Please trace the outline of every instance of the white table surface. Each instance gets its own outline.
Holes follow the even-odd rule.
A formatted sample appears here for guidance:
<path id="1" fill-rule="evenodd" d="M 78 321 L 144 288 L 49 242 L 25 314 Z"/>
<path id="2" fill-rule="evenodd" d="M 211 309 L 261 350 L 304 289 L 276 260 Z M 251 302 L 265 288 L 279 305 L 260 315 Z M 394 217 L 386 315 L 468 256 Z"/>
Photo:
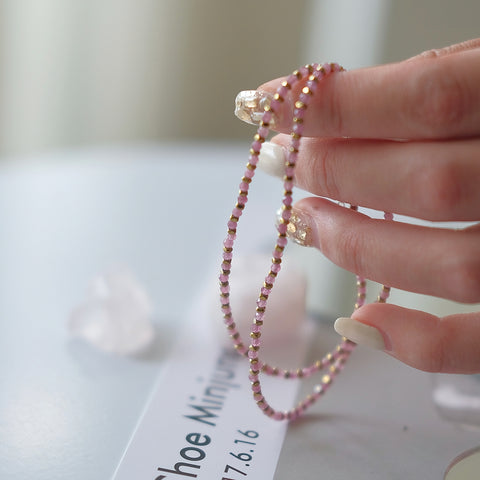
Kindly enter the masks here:
<path id="1" fill-rule="evenodd" d="M 168 354 L 170 339 L 160 335 L 151 354 L 135 359 L 104 354 L 69 336 L 65 325 L 72 309 L 83 301 L 88 282 L 97 274 L 121 265 L 129 269 L 143 284 L 154 302 L 156 327 L 171 334 L 189 311 L 189 299 L 215 278 L 226 219 L 233 205 L 248 147 L 208 144 L 184 146 L 157 146 L 86 150 L 55 155 L 21 167 L 3 166 L 0 173 L 0 479 L 110 479 L 146 403 L 155 380 Z M 440 479 L 449 461 L 463 450 L 480 444 L 480 431 L 464 429 L 439 418 L 431 404 L 431 376 L 405 366 L 380 353 L 358 348 L 343 376 L 310 414 L 289 428 L 275 480 L 320 478 L 325 479 Z M 245 223 L 264 223 L 279 204 L 280 187 L 277 181 L 258 175 L 251 201 L 257 202 Z M 335 338 L 330 326 L 324 327 L 311 355 L 320 354 Z M 245 239 L 243 249 L 257 248 L 272 237 L 267 227 L 263 237 Z"/>

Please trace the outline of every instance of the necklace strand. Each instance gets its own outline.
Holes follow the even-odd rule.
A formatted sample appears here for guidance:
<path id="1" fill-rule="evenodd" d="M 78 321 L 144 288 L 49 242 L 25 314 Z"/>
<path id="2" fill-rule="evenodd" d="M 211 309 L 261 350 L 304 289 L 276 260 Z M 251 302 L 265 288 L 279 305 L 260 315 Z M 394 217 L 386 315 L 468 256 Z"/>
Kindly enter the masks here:
<path id="1" fill-rule="evenodd" d="M 262 330 L 268 299 L 280 271 L 284 250 L 287 244 L 287 229 L 290 219 L 293 200 L 292 195 L 295 168 L 303 132 L 304 115 L 310 100 L 317 88 L 319 81 L 331 73 L 343 71 L 342 67 L 335 63 L 307 65 L 295 71 L 281 84 L 269 105 L 265 107 L 261 121 L 250 148 L 246 169 L 240 183 L 237 201 L 227 224 L 228 232 L 223 244 L 223 259 L 219 278 L 221 307 L 225 325 L 235 348 L 239 354 L 249 359 L 250 367 L 249 375 L 253 397 L 259 408 L 268 416 L 277 420 L 294 420 L 319 399 L 329 388 L 337 375 L 343 368 L 356 344 L 344 337 L 334 350 L 308 366 L 291 370 L 278 368 L 265 363 L 259 358 Z M 234 244 L 237 234 L 237 225 L 247 203 L 250 184 L 254 176 L 261 148 L 269 133 L 270 123 L 278 108 L 294 85 L 308 77 L 306 84 L 295 103 L 290 145 L 283 178 L 284 188 L 280 222 L 277 227 L 278 235 L 273 251 L 270 269 L 261 288 L 256 304 L 256 310 L 250 333 L 250 343 L 248 348 L 242 339 L 234 320 L 230 303 L 230 278 Z M 260 378 L 261 373 L 282 377 L 286 379 L 307 378 L 322 370 L 328 370 L 311 392 L 292 409 L 285 411 L 275 410 L 267 401 L 262 392 Z M 357 290 L 355 310 L 359 308 L 365 303 L 366 293 L 366 279 L 357 275 Z M 383 285 L 377 299 L 381 303 L 386 302 L 391 288 Z M 392 214 L 386 212 L 383 217 L 388 221 L 393 218 Z"/>

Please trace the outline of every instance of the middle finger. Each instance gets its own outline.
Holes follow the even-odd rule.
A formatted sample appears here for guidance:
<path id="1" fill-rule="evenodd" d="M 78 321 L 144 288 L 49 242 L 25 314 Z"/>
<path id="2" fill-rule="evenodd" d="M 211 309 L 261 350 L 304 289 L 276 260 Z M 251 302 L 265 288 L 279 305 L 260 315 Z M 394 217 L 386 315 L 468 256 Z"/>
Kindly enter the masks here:
<path id="1" fill-rule="evenodd" d="M 480 139 L 448 141 L 403 142 L 380 140 L 332 139 L 304 138 L 298 157 L 295 177 L 297 186 L 314 194 L 357 205 L 433 221 L 471 221 L 480 219 L 480 190 L 478 186 L 480 179 Z M 273 143 L 289 148 L 289 135 L 280 134 L 273 138 Z M 260 164 L 276 162 L 278 167 L 283 165 L 283 159 L 278 157 L 267 158 L 261 154 Z"/>

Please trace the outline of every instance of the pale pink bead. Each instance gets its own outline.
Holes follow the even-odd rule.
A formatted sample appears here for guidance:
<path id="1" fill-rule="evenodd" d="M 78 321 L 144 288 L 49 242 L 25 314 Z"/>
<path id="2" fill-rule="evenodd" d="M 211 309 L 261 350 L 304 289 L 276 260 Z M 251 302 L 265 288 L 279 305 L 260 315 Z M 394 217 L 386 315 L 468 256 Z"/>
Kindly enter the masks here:
<path id="1" fill-rule="evenodd" d="M 293 182 L 294 181 L 286 181 L 285 180 L 284 185 L 285 190 L 292 190 L 294 185 Z"/>
<path id="2" fill-rule="evenodd" d="M 248 351 L 248 358 L 253 359 L 259 358 L 258 357 L 258 352 L 254 351 L 256 350 L 250 349 Z"/>
<path id="3" fill-rule="evenodd" d="M 249 374 L 249 377 L 248 377 L 251 382 L 255 382 L 258 381 L 258 375 L 254 374 Z"/>
<path id="4" fill-rule="evenodd" d="M 286 176 L 293 176 L 294 174 L 295 168 L 293 167 L 286 167 L 284 172 Z"/>
<path id="5" fill-rule="evenodd" d="M 289 90 L 286 86 L 282 85 L 277 89 L 277 93 L 283 98 L 288 94 L 288 90 Z"/>
<path id="6" fill-rule="evenodd" d="M 291 210 L 287 209 L 284 209 L 282 212 L 282 218 L 286 221 L 288 221 L 291 217 Z"/>
<path id="7" fill-rule="evenodd" d="M 293 201 L 293 197 L 291 196 L 287 196 L 283 199 L 283 203 L 285 206 L 289 206 L 292 205 Z"/>
<path id="8" fill-rule="evenodd" d="M 233 252 L 223 252 L 223 259 L 226 260 L 231 260 L 233 257 Z"/>
<path id="9" fill-rule="evenodd" d="M 269 123 L 272 120 L 273 116 L 271 111 L 267 111 L 263 113 L 262 119 L 265 123 Z"/>
<path id="10" fill-rule="evenodd" d="M 256 303 L 258 307 L 263 308 L 266 306 L 267 302 L 266 300 L 258 299 L 257 299 Z"/>
<path id="11" fill-rule="evenodd" d="M 262 287 L 261 289 L 261 293 L 266 296 L 267 296 L 271 293 L 271 289 L 270 289 L 266 287 Z"/>
<path id="12" fill-rule="evenodd" d="M 241 208 L 235 207 L 232 212 L 233 215 L 237 217 L 240 217 L 241 216 L 243 212 Z"/>
<path id="13" fill-rule="evenodd" d="M 262 322 L 265 314 L 264 312 L 256 312 L 254 317 L 255 321 L 257 321 Z"/>
<path id="14" fill-rule="evenodd" d="M 295 84 L 298 80 L 296 76 L 294 74 L 290 74 L 287 78 L 287 80 L 286 81 L 291 85 Z"/>
<path id="15" fill-rule="evenodd" d="M 222 305 L 226 305 L 229 304 L 229 297 L 222 297 L 220 298 L 221 302 Z"/>
<path id="16" fill-rule="evenodd" d="M 275 250 L 272 252 L 272 256 L 277 260 L 281 260 L 281 259 L 283 255 L 283 253 L 278 251 L 279 250 Z"/>
<path id="17" fill-rule="evenodd" d="M 278 232 L 282 234 L 286 234 L 288 226 L 285 224 L 279 224 L 277 227 Z"/>
<path id="18" fill-rule="evenodd" d="M 247 169 L 244 174 L 245 177 L 251 179 L 254 177 L 255 173 L 255 172 L 256 171 L 252 170 Z"/>
<path id="19" fill-rule="evenodd" d="M 232 248 L 234 243 L 234 239 L 233 238 L 229 238 L 227 237 L 224 241 L 223 243 L 224 247 L 228 248 Z"/>
<path id="20" fill-rule="evenodd" d="M 299 100 L 305 104 L 308 105 L 308 104 L 310 100 L 310 95 L 306 94 L 302 92 L 299 96 Z"/>
<path id="21" fill-rule="evenodd" d="M 384 215 L 385 220 L 393 220 L 393 214 L 388 212 L 385 212 Z"/>
<path id="22" fill-rule="evenodd" d="M 270 365 L 266 365 L 264 368 L 264 372 L 268 375 L 272 375 L 274 372 L 274 370 Z"/>
<path id="23" fill-rule="evenodd" d="M 325 72 L 325 74 L 327 74 L 331 73 L 331 67 L 330 63 L 324 63 L 322 66 Z"/>
<path id="24" fill-rule="evenodd" d="M 270 102 L 270 107 L 273 112 L 277 112 L 279 107 L 279 101 L 275 99 L 272 99 L 271 104 Z"/>
<path id="25" fill-rule="evenodd" d="M 279 273 L 281 269 L 281 264 L 272 264 L 271 268 L 272 272 L 277 273 Z"/>
<path id="26" fill-rule="evenodd" d="M 248 198 L 244 196 L 238 196 L 237 201 L 238 204 L 244 206 L 248 202 Z"/>
<path id="27" fill-rule="evenodd" d="M 231 221 L 228 222 L 227 225 L 230 230 L 236 230 L 237 226 L 237 222 L 231 220 Z"/>
<path id="28" fill-rule="evenodd" d="M 300 119 L 303 119 L 305 115 L 305 109 L 301 108 L 295 108 L 293 112 L 294 117 L 296 117 Z"/>
<path id="29" fill-rule="evenodd" d="M 230 263 L 226 262 L 222 262 L 221 267 L 224 270 L 230 270 L 231 266 Z"/>
<path id="30" fill-rule="evenodd" d="M 304 77 L 306 76 L 309 75 L 309 71 L 307 66 L 304 66 L 300 68 L 299 71 L 303 78 Z"/>
<path id="31" fill-rule="evenodd" d="M 275 281 L 275 277 L 271 275 L 269 275 L 265 277 L 265 282 L 268 283 L 273 284 Z"/>
<path id="32" fill-rule="evenodd" d="M 229 278 L 229 276 L 224 274 L 220 274 L 219 279 L 220 282 L 228 282 Z"/>
<path id="33" fill-rule="evenodd" d="M 269 129 L 266 127 L 262 126 L 258 128 L 257 132 L 261 137 L 265 138 L 267 137 L 269 133 Z"/>
<path id="34" fill-rule="evenodd" d="M 258 141 L 260 140 L 255 140 L 251 145 L 252 150 L 256 151 L 254 152 L 259 152 L 261 150 L 262 146 L 262 142 Z"/>
<path id="35" fill-rule="evenodd" d="M 261 330 L 261 326 L 256 324 L 253 324 L 251 330 L 251 332 L 255 333 L 259 333 Z"/>
<path id="36" fill-rule="evenodd" d="M 229 286 L 221 286 L 220 289 L 221 293 L 229 293 Z"/>
<path id="37" fill-rule="evenodd" d="M 242 181 L 239 186 L 239 189 L 243 191 L 248 191 L 249 187 L 249 183 Z"/>
<path id="38" fill-rule="evenodd" d="M 273 418 L 280 421 L 285 419 L 285 414 L 283 412 L 279 411 L 275 411 L 273 415 Z"/>
<path id="39" fill-rule="evenodd" d="M 280 246 L 285 247 L 287 245 L 288 241 L 287 237 L 279 237 L 277 240 L 277 244 Z"/>

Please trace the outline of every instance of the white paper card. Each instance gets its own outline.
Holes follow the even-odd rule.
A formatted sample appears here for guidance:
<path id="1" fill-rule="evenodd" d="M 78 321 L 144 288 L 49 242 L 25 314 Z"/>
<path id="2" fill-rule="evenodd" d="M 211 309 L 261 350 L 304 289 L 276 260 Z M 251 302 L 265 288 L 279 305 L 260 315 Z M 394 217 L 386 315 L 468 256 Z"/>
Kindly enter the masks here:
<path id="1" fill-rule="evenodd" d="M 254 402 L 248 377 L 249 364 L 246 358 L 240 356 L 227 343 L 220 341 L 205 308 L 199 308 L 182 331 L 178 342 L 168 359 L 151 399 L 127 448 L 114 476 L 114 480 L 171 480 L 175 479 L 224 480 L 273 479 L 288 423 L 273 420 L 264 415 Z M 298 380 L 287 380 L 262 375 L 262 391 L 273 407 L 284 410 L 292 407 L 295 403 L 298 387 Z M 290 336 L 284 340 L 276 338 L 275 351 L 281 353 L 280 363 L 282 367 L 298 367 L 306 356 L 306 337 L 294 339 Z"/>

